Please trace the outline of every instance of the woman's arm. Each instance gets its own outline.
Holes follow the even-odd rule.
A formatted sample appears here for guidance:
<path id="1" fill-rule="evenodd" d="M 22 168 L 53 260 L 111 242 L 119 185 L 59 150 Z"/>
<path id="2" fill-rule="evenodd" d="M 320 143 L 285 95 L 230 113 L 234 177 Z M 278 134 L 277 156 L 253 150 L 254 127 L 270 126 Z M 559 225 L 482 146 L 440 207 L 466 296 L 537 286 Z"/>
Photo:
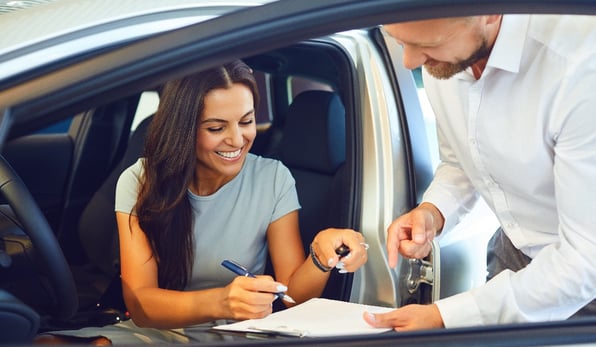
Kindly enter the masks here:
<path id="1" fill-rule="evenodd" d="M 224 287 L 197 291 L 182 291 L 161 289 L 158 285 L 157 263 L 147 239 L 139 226 L 137 217 L 125 213 L 117 212 L 120 247 L 121 272 L 124 300 L 134 322 L 141 327 L 164 328 L 178 328 L 224 318 L 240 320 L 254 318 L 261 318 L 271 313 L 271 303 L 276 298 L 272 293 L 278 291 L 277 287 L 282 283 L 272 281 L 270 277 L 249 278 L 238 276 L 228 285 Z M 131 224 L 132 230 L 129 226 L 129 215 Z"/>
<path id="2" fill-rule="evenodd" d="M 267 233 L 269 251 L 275 274 L 276 280 L 288 286 L 288 293 L 297 303 L 301 303 L 311 298 L 318 297 L 322 294 L 330 273 L 321 271 L 313 262 L 310 256 L 305 256 L 298 224 L 298 211 L 294 211 L 287 214 L 270 224 Z M 340 260 L 334 250 L 343 244 L 347 245 L 351 250 L 350 255 L 341 259 L 344 270 L 354 272 L 367 261 L 367 257 L 362 234 L 350 229 L 338 229 L 330 228 L 319 232 L 315 237 L 312 243 L 312 247 L 319 260 L 324 266 L 335 267 Z M 283 302 L 288 306 L 293 304 Z"/>
<path id="3" fill-rule="evenodd" d="M 329 272 L 325 273 L 316 268 L 310 259 L 306 259 L 304 252 L 298 224 L 298 211 L 294 211 L 287 214 L 270 224 L 267 231 L 267 235 L 269 247 L 269 252 L 273 266 L 276 280 L 287 285 L 288 289 L 287 294 L 291 296 L 297 303 L 301 303 L 311 298 L 320 296 L 329 277 Z M 293 304 L 284 301 L 287 307 Z"/>

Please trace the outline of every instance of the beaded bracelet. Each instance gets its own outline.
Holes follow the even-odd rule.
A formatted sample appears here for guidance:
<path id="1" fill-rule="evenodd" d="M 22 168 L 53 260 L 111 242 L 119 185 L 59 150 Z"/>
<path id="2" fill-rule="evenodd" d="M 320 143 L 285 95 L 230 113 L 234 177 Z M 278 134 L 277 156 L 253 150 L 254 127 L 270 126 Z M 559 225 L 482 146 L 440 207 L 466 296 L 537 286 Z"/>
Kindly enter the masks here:
<path id="1" fill-rule="evenodd" d="M 323 272 L 328 272 L 332 270 L 332 267 L 328 267 L 321 264 L 316 255 L 311 244 L 310 247 L 310 256 L 315 266 Z"/>

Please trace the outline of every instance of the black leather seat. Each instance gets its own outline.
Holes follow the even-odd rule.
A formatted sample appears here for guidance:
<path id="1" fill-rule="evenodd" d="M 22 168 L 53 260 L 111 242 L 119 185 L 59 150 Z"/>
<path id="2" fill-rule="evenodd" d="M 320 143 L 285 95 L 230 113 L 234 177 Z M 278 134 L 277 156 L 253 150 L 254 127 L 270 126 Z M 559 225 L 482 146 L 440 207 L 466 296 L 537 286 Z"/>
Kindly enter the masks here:
<path id="1" fill-rule="evenodd" d="M 86 261 L 85 255 L 81 253 L 80 244 L 76 235 L 80 216 L 93 194 L 97 191 L 107 175 L 111 173 L 119 157 L 124 153 L 128 140 L 128 130 L 132 122 L 140 96 L 137 94 L 88 111 L 75 117 L 69 129 L 68 136 L 73 140 L 74 150 L 72 160 L 71 174 L 66 185 L 65 200 L 60 221 L 55 230 L 66 257 L 73 264 L 80 264 Z"/>
<path id="2" fill-rule="evenodd" d="M 120 267 L 119 262 L 119 244 L 116 219 L 114 209 L 116 183 L 121 173 L 138 159 L 142 154 L 146 132 L 152 118 L 152 115 L 140 123 L 130 137 L 126 150 L 121 160 L 94 194 L 82 213 L 79 223 L 78 232 L 82 247 L 91 264 L 91 269 L 96 271 L 87 275 L 94 280 L 91 286 L 81 286 L 81 307 L 86 304 L 95 305 L 98 298 L 108 290 L 110 285 L 114 286 L 113 291 L 106 294 L 114 296 L 110 298 L 104 297 L 105 301 L 104 306 L 118 306 L 122 307 L 119 278 Z M 77 277 L 81 279 L 88 276 L 79 273 Z"/>
<path id="3" fill-rule="evenodd" d="M 310 90 L 297 95 L 290 106 L 285 120 L 280 147 L 280 159 L 289 168 L 295 179 L 297 191 L 302 208 L 299 215 L 300 227 L 306 255 L 313 238 L 320 230 L 331 227 L 344 227 L 348 225 L 349 188 L 345 169 L 346 151 L 346 125 L 345 110 L 340 98 L 335 92 Z M 322 297 L 348 301 L 352 276 L 339 274 L 334 270 Z"/>
<path id="4" fill-rule="evenodd" d="M 73 318 L 66 322 L 51 319 L 42 321 L 40 332 L 51 330 L 74 329 L 90 326 L 101 326 L 114 323 L 127 318 L 120 279 L 119 244 L 116 218 L 114 210 L 115 192 L 116 184 L 122 172 L 131 165 L 142 155 L 146 132 L 153 116 L 149 116 L 139 124 L 130 137 L 124 155 L 95 193 L 82 211 L 77 230 L 81 246 L 88 262 L 84 264 L 71 266 L 79 297 L 79 311 Z"/>

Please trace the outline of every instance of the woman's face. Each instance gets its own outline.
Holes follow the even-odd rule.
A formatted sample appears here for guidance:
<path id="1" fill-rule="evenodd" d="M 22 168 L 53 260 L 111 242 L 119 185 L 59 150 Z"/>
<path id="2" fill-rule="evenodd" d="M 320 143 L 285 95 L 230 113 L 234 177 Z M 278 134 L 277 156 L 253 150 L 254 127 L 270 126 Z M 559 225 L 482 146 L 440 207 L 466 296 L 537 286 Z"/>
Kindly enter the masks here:
<path id="1" fill-rule="evenodd" d="M 213 90 L 206 94 L 204 101 L 204 110 L 199 119 L 196 149 L 198 162 L 197 169 L 200 180 L 223 180 L 222 184 L 230 180 L 239 173 L 256 136 L 255 112 L 252 92 L 246 85 L 236 83 L 226 89 L 221 88 Z"/>

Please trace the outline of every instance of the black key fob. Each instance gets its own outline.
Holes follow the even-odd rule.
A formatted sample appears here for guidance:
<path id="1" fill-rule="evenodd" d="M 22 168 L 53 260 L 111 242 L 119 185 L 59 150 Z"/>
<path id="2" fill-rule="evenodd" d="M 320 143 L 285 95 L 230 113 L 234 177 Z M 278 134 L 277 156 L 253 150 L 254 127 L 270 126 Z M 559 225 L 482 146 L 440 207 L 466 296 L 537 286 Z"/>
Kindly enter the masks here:
<path id="1" fill-rule="evenodd" d="M 342 245 L 335 250 L 336 254 L 340 256 L 340 258 L 346 256 L 348 253 L 349 255 L 350 250 L 346 245 Z"/>

